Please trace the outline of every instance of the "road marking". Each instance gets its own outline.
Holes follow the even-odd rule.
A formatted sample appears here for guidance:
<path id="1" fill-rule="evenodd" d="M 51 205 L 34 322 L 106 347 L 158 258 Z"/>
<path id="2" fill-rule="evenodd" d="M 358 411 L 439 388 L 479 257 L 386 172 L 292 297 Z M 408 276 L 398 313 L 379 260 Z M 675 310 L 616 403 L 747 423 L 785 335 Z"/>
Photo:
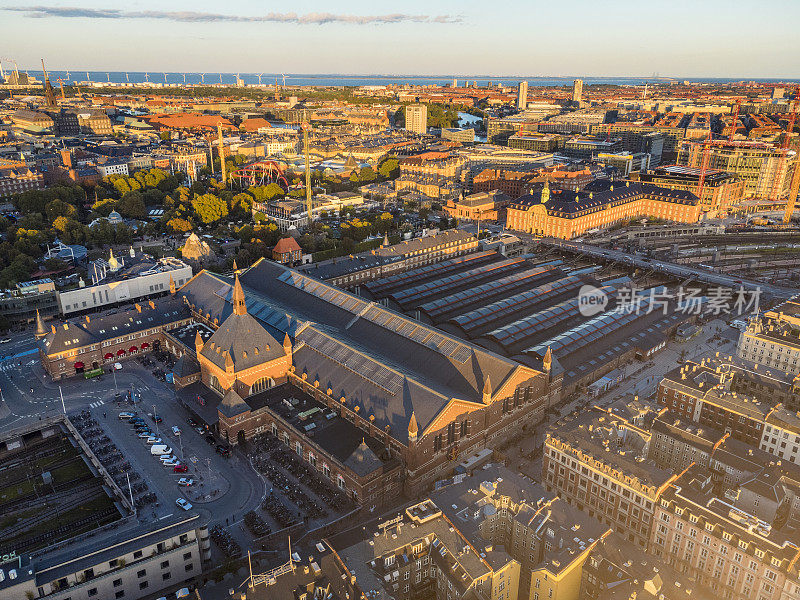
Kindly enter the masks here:
<path id="1" fill-rule="evenodd" d="M 160 517 L 159 520 L 163 520 L 173 516 L 173 513 L 170 513 L 170 514 Z"/>
<path id="2" fill-rule="evenodd" d="M 95 402 L 89 404 L 89 408 L 96 408 L 100 406 L 104 405 L 104 401 L 102 400 Z"/>

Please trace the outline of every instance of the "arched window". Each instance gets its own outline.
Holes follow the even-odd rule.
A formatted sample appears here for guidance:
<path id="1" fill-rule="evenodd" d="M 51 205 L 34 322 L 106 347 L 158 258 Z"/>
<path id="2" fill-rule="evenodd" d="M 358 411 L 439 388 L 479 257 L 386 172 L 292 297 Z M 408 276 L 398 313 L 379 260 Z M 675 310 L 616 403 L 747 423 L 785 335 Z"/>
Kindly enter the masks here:
<path id="1" fill-rule="evenodd" d="M 219 382 L 218 378 L 214 375 L 210 375 L 210 384 L 211 388 L 215 390 L 217 392 L 222 395 L 224 395 L 224 391 L 222 387 Z"/>
<path id="2" fill-rule="evenodd" d="M 274 386 L 275 384 L 274 380 L 269 377 L 264 377 L 259 379 L 251 386 L 250 391 L 250 396 L 266 390 Z"/>

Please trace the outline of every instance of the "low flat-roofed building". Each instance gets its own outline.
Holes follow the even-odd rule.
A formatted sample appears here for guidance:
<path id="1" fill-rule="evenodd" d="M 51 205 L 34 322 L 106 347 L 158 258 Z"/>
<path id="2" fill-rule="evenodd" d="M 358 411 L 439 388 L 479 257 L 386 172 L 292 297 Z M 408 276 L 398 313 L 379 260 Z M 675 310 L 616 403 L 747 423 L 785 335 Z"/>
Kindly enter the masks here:
<path id="1" fill-rule="evenodd" d="M 88 270 L 89 275 L 92 279 L 91 285 L 86 285 L 73 290 L 59 292 L 59 301 L 62 315 L 67 315 L 92 310 L 123 302 L 166 294 L 176 287 L 180 287 L 192 277 L 192 267 L 174 257 L 154 259 L 148 255 L 134 252 L 132 248 L 129 254 L 117 257 L 111 252 L 108 260 L 99 259 L 91 264 Z"/>

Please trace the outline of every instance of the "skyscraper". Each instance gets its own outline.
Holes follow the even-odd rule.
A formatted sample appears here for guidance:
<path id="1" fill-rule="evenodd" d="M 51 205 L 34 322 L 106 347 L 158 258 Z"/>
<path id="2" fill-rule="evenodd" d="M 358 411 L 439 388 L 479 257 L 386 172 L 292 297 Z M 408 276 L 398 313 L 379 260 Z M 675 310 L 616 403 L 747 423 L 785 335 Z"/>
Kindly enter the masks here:
<path id="1" fill-rule="evenodd" d="M 573 81 L 572 102 L 579 104 L 582 100 L 582 94 L 583 82 L 580 78 Z"/>
<path id="2" fill-rule="evenodd" d="M 412 105 L 408 105 L 406 108 L 405 129 L 422 135 L 427 134 L 427 106 L 424 104 L 416 104 Z"/>
<path id="3" fill-rule="evenodd" d="M 522 81 L 519 83 L 517 103 L 517 108 L 521 110 L 525 109 L 527 105 L 527 101 L 528 81 Z"/>

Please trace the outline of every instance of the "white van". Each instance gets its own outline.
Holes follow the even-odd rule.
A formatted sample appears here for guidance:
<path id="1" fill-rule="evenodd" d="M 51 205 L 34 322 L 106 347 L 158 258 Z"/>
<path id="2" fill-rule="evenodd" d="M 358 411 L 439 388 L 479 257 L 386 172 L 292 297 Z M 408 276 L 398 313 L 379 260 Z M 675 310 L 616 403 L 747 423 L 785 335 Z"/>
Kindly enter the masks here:
<path id="1" fill-rule="evenodd" d="M 159 456 L 172 453 L 172 449 L 167 446 L 168 445 L 162 444 L 156 444 L 150 447 L 151 455 Z"/>

